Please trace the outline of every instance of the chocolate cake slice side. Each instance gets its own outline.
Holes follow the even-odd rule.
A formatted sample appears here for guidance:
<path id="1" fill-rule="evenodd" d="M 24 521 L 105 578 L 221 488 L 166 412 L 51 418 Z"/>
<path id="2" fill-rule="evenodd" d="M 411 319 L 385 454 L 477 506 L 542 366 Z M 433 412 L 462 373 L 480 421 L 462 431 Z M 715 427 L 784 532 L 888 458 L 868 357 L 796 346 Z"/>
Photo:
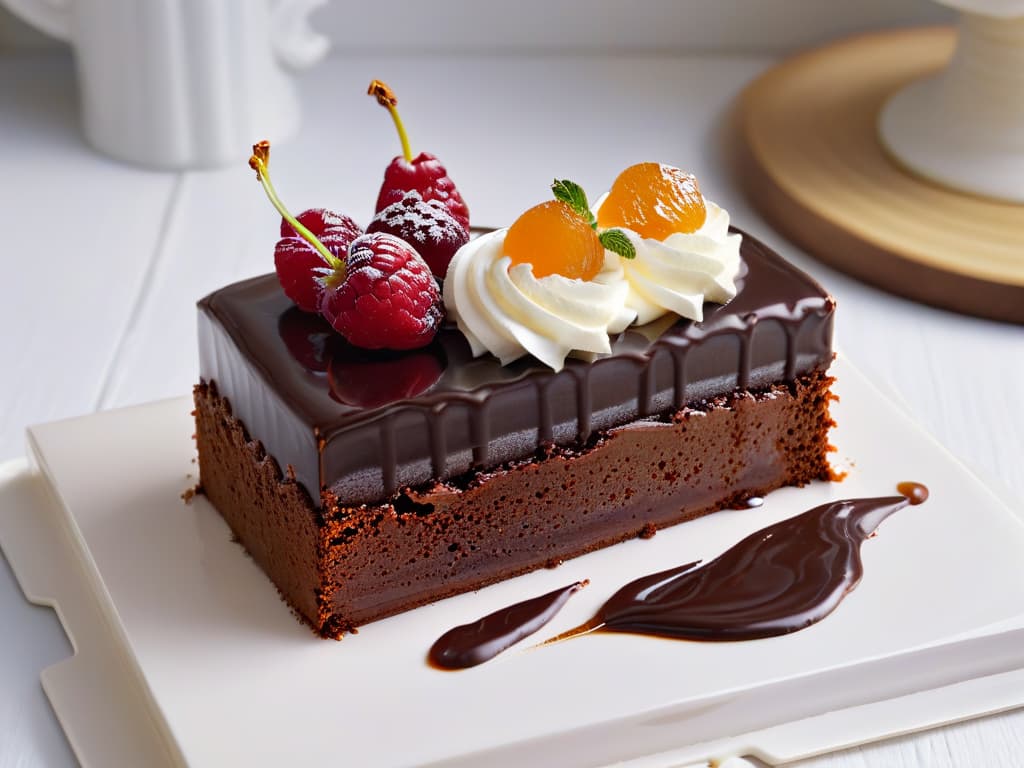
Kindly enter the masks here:
<path id="1" fill-rule="evenodd" d="M 366 358 L 312 329 L 306 337 L 317 342 L 298 351 L 284 326 L 290 305 L 270 277 L 228 287 L 200 302 L 202 381 L 195 392 L 202 487 L 242 542 L 296 611 L 324 636 L 335 637 L 361 624 L 746 501 L 781 486 L 828 478 L 827 443 L 833 301 L 818 285 L 752 238 L 745 237 L 742 251 L 747 271 L 736 299 L 724 306 L 708 305 L 704 322 L 628 331 L 613 342 L 613 355 L 590 364 L 573 360 L 560 375 L 525 361 L 506 368 L 486 359 L 473 360 L 456 330 L 444 331 L 437 347 L 412 358 Z M 373 388 L 355 387 L 361 374 L 404 396 L 390 402 L 373 402 Z M 482 407 L 488 415 L 484 429 L 472 411 Z"/>

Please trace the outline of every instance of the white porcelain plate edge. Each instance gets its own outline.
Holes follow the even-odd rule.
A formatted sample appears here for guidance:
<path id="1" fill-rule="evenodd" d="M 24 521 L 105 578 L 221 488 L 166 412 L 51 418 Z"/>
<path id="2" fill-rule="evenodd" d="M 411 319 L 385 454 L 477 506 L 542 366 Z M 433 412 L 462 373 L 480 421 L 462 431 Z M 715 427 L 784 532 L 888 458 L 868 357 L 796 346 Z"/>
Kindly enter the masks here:
<path id="1" fill-rule="evenodd" d="M 1004 649 L 1004 656 L 989 666 L 972 668 L 962 667 L 960 663 L 976 657 L 975 648 L 969 644 L 972 638 L 962 639 L 960 643 L 950 642 L 949 636 L 933 638 L 937 642 L 930 647 L 912 649 L 908 652 L 919 654 L 917 658 L 927 661 L 941 660 L 952 665 L 955 671 L 945 676 L 932 676 L 924 675 L 915 682 L 907 680 L 908 687 L 890 688 L 886 697 L 891 701 L 872 701 L 870 686 L 863 692 L 864 696 L 860 699 L 848 696 L 842 697 L 830 704 L 838 710 L 825 715 L 820 713 L 821 709 L 789 709 L 787 719 L 794 722 L 763 728 L 764 723 L 756 718 L 752 719 L 744 719 L 741 711 L 728 711 L 720 709 L 717 724 L 718 729 L 744 725 L 740 730 L 754 731 L 743 737 L 726 737 L 713 743 L 693 744 L 688 745 L 677 740 L 673 745 L 670 739 L 679 737 L 684 730 L 689 732 L 690 728 L 680 729 L 679 722 L 670 722 L 677 717 L 681 717 L 692 726 L 707 726 L 707 722 L 701 723 L 699 716 L 695 721 L 691 706 L 702 701 L 707 705 L 708 697 L 698 698 L 696 702 L 683 699 L 673 704 L 669 702 L 654 703 L 653 711 L 634 711 L 630 716 L 619 718 L 619 729 L 605 727 L 608 723 L 603 723 L 601 727 L 608 737 L 612 737 L 618 747 L 602 744 L 604 738 L 596 738 L 594 733 L 587 734 L 587 727 L 570 728 L 560 732 L 539 733 L 533 740 L 518 740 L 513 744 L 492 743 L 486 746 L 483 753 L 478 748 L 460 758 L 450 752 L 446 755 L 440 754 L 436 751 L 424 750 L 418 755 L 402 755 L 395 758 L 401 761 L 419 762 L 425 759 L 441 759 L 449 764 L 471 764 L 487 754 L 490 765 L 509 764 L 519 764 L 529 753 L 531 746 L 541 749 L 543 753 L 550 754 L 551 749 L 565 750 L 578 764 L 598 764 L 602 755 L 604 759 L 631 760 L 637 765 L 656 764 L 678 764 L 682 761 L 691 761 L 704 757 L 720 757 L 727 753 L 739 751 L 750 751 L 769 758 L 773 761 L 795 759 L 799 757 L 852 744 L 918 729 L 938 724 L 1018 705 L 1024 701 L 1018 668 L 1024 665 L 1013 651 L 1021 645 L 1015 634 L 1024 624 L 1018 617 L 1003 617 L 1002 625 L 988 631 L 983 627 L 975 627 L 973 632 L 973 642 L 985 644 L 989 651 L 1000 648 L 1007 643 L 1011 644 Z M 139 698 L 133 712 L 137 718 L 148 710 L 147 704 L 156 706 L 151 710 L 158 713 L 162 710 L 164 717 L 170 716 L 169 732 L 178 733 L 182 753 L 176 756 L 172 739 L 169 747 L 165 738 L 167 734 L 162 725 L 164 719 L 157 714 L 156 719 L 162 721 L 154 726 L 149 717 L 142 717 L 148 724 L 148 729 L 153 737 L 149 740 L 170 764 L 184 760 L 192 751 L 197 763 L 208 762 L 211 755 L 218 754 L 216 745 L 207 743 L 198 747 L 193 743 L 195 730 L 190 730 L 191 724 L 187 719 L 176 724 L 184 727 L 175 728 L 174 714 L 176 709 L 182 706 L 184 698 L 166 695 L 165 691 L 157 689 L 156 696 L 146 688 L 145 682 L 148 678 L 147 672 L 161 657 L 152 657 L 152 650 L 146 646 L 154 639 L 136 627 L 134 636 L 131 629 L 119 632 L 117 627 L 109 627 L 110 622 L 104 618 L 102 604 L 107 603 L 108 619 L 119 616 L 116 608 L 118 596 L 102 588 L 103 582 L 97 578 L 93 586 L 98 588 L 92 590 L 92 600 L 85 600 L 81 591 L 82 579 L 77 579 L 65 568 L 66 578 L 54 578 L 52 572 L 49 576 L 41 575 L 39 567 L 32 567 L 30 563 L 46 562 L 47 558 L 43 553 L 29 551 L 33 548 L 24 544 L 27 538 L 32 537 L 19 534 L 18 545 L 5 547 L 14 568 L 26 594 L 37 600 L 42 598 L 44 602 L 55 602 L 73 640 L 79 655 L 73 659 L 62 663 L 44 673 L 44 677 L 50 675 L 53 679 L 47 688 L 62 721 L 68 731 L 76 750 L 85 765 L 95 764 L 100 765 L 110 763 L 100 757 L 93 758 L 89 752 L 91 745 L 75 742 L 74 732 L 84 734 L 77 741 L 91 741 L 86 737 L 91 730 L 87 727 L 79 727 L 75 724 L 84 720 L 95 719 L 95 714 L 100 708 L 96 706 L 97 698 L 94 687 L 89 698 L 90 704 L 85 706 L 81 692 L 81 685 L 72 685 L 62 688 L 56 680 L 58 676 L 51 671 L 64 667 L 71 670 L 75 665 L 75 660 L 83 655 L 83 646 L 78 642 L 88 634 L 100 638 L 97 642 L 115 647 L 115 655 L 120 655 L 121 672 L 137 663 L 141 681 L 131 674 L 121 676 L 124 687 L 134 687 Z M 160 418 L 153 418 L 161 410 L 187 413 L 190 407 L 185 399 L 178 400 L 138 407 L 128 412 L 115 412 L 88 417 L 82 419 L 35 428 L 32 432 L 34 443 L 40 456 L 40 465 L 44 474 L 49 473 L 52 485 L 57 488 L 65 487 L 67 467 L 69 459 L 77 459 L 74 463 L 87 470 L 91 460 L 88 452 L 89 442 L 102 432 L 106 434 L 120 430 L 152 431 L 156 423 L 164 423 Z M 883 399 L 847 362 L 843 361 L 836 364 L 842 370 L 841 379 L 844 383 L 842 391 L 849 389 L 856 394 L 856 402 L 851 405 L 845 403 L 842 407 L 850 412 L 849 416 L 853 417 L 856 410 L 856 421 L 867 424 L 884 422 L 891 427 L 894 419 L 900 432 L 913 431 L 915 440 L 933 443 Z M 497 590 L 493 588 L 477 593 L 441 603 L 413 613 L 425 617 L 432 612 L 446 615 L 451 612 L 436 607 L 454 608 L 465 602 L 467 607 L 456 609 L 451 615 L 458 615 L 471 610 L 479 611 L 478 605 L 490 605 L 491 610 L 502 602 L 500 593 L 510 596 L 518 594 L 523 597 L 538 591 L 525 584 L 549 582 L 553 579 L 559 582 L 571 580 L 572 575 L 567 567 L 581 563 L 585 557 L 559 568 L 556 574 L 565 573 L 547 578 L 535 578 L 525 577 L 505 583 L 504 588 Z M 27 481 L 22 477 L 28 470 L 23 467 L 15 470 L 13 476 L 5 481 L 2 494 L 10 497 L 12 484 L 16 489 L 21 488 L 20 506 L 16 503 L 12 505 L 5 503 L 4 508 L 9 510 L 0 520 L 0 538 L 8 542 L 12 541 L 12 526 L 11 521 L 16 519 L 21 522 L 13 527 L 44 523 L 46 515 L 38 515 L 36 519 L 18 509 L 32 506 L 40 508 L 41 502 L 37 494 L 33 499 L 27 499 L 21 487 Z M 67 563 L 76 561 L 85 573 L 91 568 L 95 579 L 98 568 L 101 573 L 104 566 L 99 564 L 91 557 L 87 537 L 79 537 L 77 542 L 70 536 L 65 543 L 68 553 L 77 551 L 77 556 L 61 558 Z M 792 674 L 782 676 L 777 680 L 765 682 L 744 692 L 742 688 L 722 691 L 722 695 L 733 698 L 737 693 L 764 692 L 772 693 L 773 686 L 784 686 L 773 690 L 788 690 L 793 694 L 801 684 L 800 675 Z M 331 643 L 310 643 L 308 636 L 303 637 L 300 632 L 287 636 L 285 646 L 289 645 L 297 635 L 302 644 L 300 648 L 326 649 L 309 651 L 316 657 L 325 653 L 364 653 L 365 651 L 351 651 L 343 645 L 339 647 Z M 446 676 L 441 673 L 431 673 L 442 676 L 448 682 L 444 683 L 452 695 L 458 695 L 460 688 L 479 691 L 478 687 L 470 684 L 472 678 L 460 674 Z M 250 606 L 260 611 L 269 609 L 272 614 L 280 611 L 280 606 L 276 604 L 276 596 L 266 591 L 255 599 L 259 606 Z M 245 558 L 237 558 L 243 561 L 240 568 L 233 573 L 244 583 L 253 578 L 264 579 Z M 63 515 L 70 520 L 74 515 L 75 498 L 64 494 L 63 504 L 55 507 L 55 516 Z M 653 726 L 652 716 L 663 720 L 662 726 L 668 723 L 671 727 L 662 729 L 670 741 L 664 742 L 649 738 Z M 183 489 L 186 485 L 185 472 L 178 473 L 178 464 L 174 464 L 174 470 L 166 470 L 171 477 L 162 478 L 163 485 L 170 483 L 172 488 L 176 482 Z M 510 663 L 500 668 L 500 661 L 494 663 L 494 668 L 499 671 L 493 681 L 516 674 L 514 665 Z M 835 670 L 818 670 L 809 679 L 826 680 L 828 674 L 846 675 L 850 671 L 838 666 Z M 991 492 L 973 479 L 973 486 L 967 490 L 976 498 L 982 496 L 992 496 Z M 180 426 L 180 419 L 176 417 L 166 422 L 173 426 L 166 438 L 175 439 L 174 429 Z M 147 732 L 147 727 L 138 724 L 126 730 L 136 735 Z M 205 520 L 205 524 L 214 526 L 200 531 L 200 535 L 208 535 L 211 531 L 216 531 L 216 521 Z M 132 571 L 130 567 L 121 573 L 106 574 L 115 582 Z M 838 486 L 838 495 L 845 496 L 858 494 L 846 493 L 849 489 L 845 483 Z M 207 728 L 209 741 L 216 741 L 218 728 Z M 374 624 L 354 639 L 359 639 L 364 635 L 377 633 Z M 704 533 L 711 531 L 712 526 L 701 523 L 692 523 L 687 526 L 701 525 Z M 426 624 L 435 625 L 437 621 L 412 621 L 411 626 Z M 638 638 L 613 638 L 617 641 L 624 640 L 627 644 L 637 642 Z M 92 602 L 96 606 L 90 617 L 86 607 L 87 602 Z M 260 645 L 259 627 L 248 630 L 257 632 L 252 638 Z M 708 519 L 714 528 L 727 527 L 724 522 L 720 527 L 713 517 Z M 137 482 L 144 486 L 153 481 L 141 476 Z M 876 489 L 876 494 L 890 492 L 889 482 L 886 487 Z M 956 464 L 955 460 L 943 451 L 944 461 Z M 806 490 L 793 492 L 800 495 L 798 499 L 802 499 L 809 495 Z M 776 494 L 773 493 L 767 506 L 774 506 L 776 502 Z M 422 655 L 418 653 L 413 662 L 422 666 Z M 158 673 L 158 685 L 166 685 L 166 676 L 162 679 Z M 654 647 L 664 648 L 665 643 L 661 641 L 654 641 Z M 77 591 L 69 590 L 70 582 L 77 582 Z M 494 599 L 486 599 L 481 604 L 480 595 L 486 594 Z M 211 550 L 210 555 L 220 555 L 221 549 Z M 106 625 L 108 630 L 105 634 L 96 630 Z M 756 695 L 749 696 L 747 701 L 754 702 L 758 700 Z M 37 542 L 41 547 L 46 536 L 41 536 Z M 122 414 L 118 424 L 114 424 L 117 413 Z M 822 626 L 839 619 L 830 617 Z M 71 524 L 65 531 L 75 532 L 75 527 Z M 590 601 L 600 601 L 600 595 L 594 595 Z M 883 656 L 876 660 L 884 664 L 887 658 Z M 724 535 L 726 544 L 733 531 Z M 808 502 L 805 506 L 821 503 L 815 500 Z M 961 475 L 968 473 L 960 466 L 958 470 Z M 106 741 L 109 745 L 110 740 L 91 739 L 92 742 Z M 873 564 L 868 561 L 867 568 L 871 573 Z M 613 553 L 621 548 L 613 548 L 605 553 Z M 714 733 L 715 729 L 699 731 L 706 733 Z M 89 472 L 80 472 L 78 480 L 83 481 L 81 476 Z M 926 479 L 901 477 L 889 479 Z M 163 708 L 158 702 L 163 694 Z M 739 705 L 742 711 L 743 700 L 741 696 Z M 630 734 L 631 727 L 640 729 Z M 51 466 L 49 459 L 53 459 L 56 466 Z M 408 665 L 399 664 L 399 668 L 408 668 Z M 796 505 L 803 505 L 803 501 L 796 501 Z M 629 546 L 622 544 L 622 552 Z M 722 716 L 726 716 L 726 725 L 722 721 Z M 651 760 L 658 761 L 665 757 L 663 762 L 650 762 Z M 286 616 L 287 621 L 292 622 L 291 616 Z M 395 620 L 380 623 L 382 626 Z M 906 706 L 908 702 L 913 702 L 913 706 Z M 666 538 L 660 533 L 658 539 Z M 800 510 L 794 508 L 790 514 Z M 13 506 L 14 514 L 8 508 Z M 442 623 L 451 619 L 443 618 Z M 854 467 L 856 473 L 862 471 Z M 972 651 L 964 656 L 964 651 Z M 645 738 L 639 739 L 641 732 Z M 524 594 L 523 589 L 531 590 Z M 865 560 L 870 559 L 867 552 Z M 541 573 L 542 577 L 551 575 Z M 785 491 L 776 493 L 785 495 Z M 999 504 L 1005 511 L 1005 505 Z M 647 639 L 638 639 L 642 643 Z M 810 722 L 814 727 L 807 727 Z M 54 533 L 51 529 L 51 540 Z M 101 471 L 95 475 L 103 475 Z M 553 631 L 557 631 L 557 627 L 553 627 Z M 353 641 L 345 641 L 351 645 Z M 388 653 L 394 649 L 389 647 Z M 159 683 L 160 678 L 165 682 Z M 98 482 L 100 478 L 93 478 Z M 927 509 L 926 505 L 920 509 Z M 571 620 L 566 626 L 571 625 Z M 865 547 L 871 547 L 870 543 Z M 78 693 L 74 695 L 76 688 Z"/>

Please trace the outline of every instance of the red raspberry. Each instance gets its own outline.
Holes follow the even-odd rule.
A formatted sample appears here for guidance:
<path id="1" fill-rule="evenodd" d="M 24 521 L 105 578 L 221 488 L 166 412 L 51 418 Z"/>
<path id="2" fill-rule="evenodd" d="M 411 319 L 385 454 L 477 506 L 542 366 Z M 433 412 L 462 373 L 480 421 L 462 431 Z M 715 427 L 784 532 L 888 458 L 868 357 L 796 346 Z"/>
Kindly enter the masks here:
<path id="1" fill-rule="evenodd" d="M 442 203 L 436 200 L 424 201 L 418 192 L 410 191 L 398 202 L 393 203 L 377 213 L 367 227 L 366 232 L 384 232 L 394 235 L 412 245 L 426 262 L 435 276 L 441 279 L 445 277 L 449 263 L 457 250 L 468 242 L 469 232 L 453 217 Z"/>
<path id="2" fill-rule="evenodd" d="M 429 343 L 437 332 L 443 316 L 438 288 L 428 266 L 409 244 L 391 235 L 377 232 L 360 236 L 349 247 L 345 278 L 327 291 L 320 311 L 351 344 L 367 349 L 389 349 L 398 350 L 419 348 Z"/>
<path id="3" fill-rule="evenodd" d="M 285 293 L 301 309 L 307 312 L 318 312 L 322 303 L 325 290 L 320 280 L 333 272 L 324 259 L 306 240 L 299 236 L 286 220 L 282 219 L 280 230 L 282 235 L 275 248 L 275 266 L 279 281 Z M 295 218 L 319 239 L 331 253 L 343 259 L 350 243 L 363 232 L 358 225 L 348 217 L 323 209 L 308 209 Z"/>
<path id="4" fill-rule="evenodd" d="M 287 237 L 278 241 L 275 247 L 274 261 L 279 283 L 287 296 L 304 312 L 317 312 L 323 299 L 324 287 L 318 280 L 331 272 L 321 255 L 304 240 L 298 237 Z"/>
<path id="5" fill-rule="evenodd" d="M 403 154 L 394 158 L 386 169 L 383 183 L 378 196 L 375 212 L 379 212 L 393 203 L 401 201 L 407 191 L 418 191 L 424 201 L 437 200 L 443 204 L 457 221 L 468 231 L 469 227 L 469 213 L 468 208 L 447 172 L 435 155 L 423 152 L 414 158 L 409 146 L 408 137 L 397 110 L 398 101 L 391 87 L 379 80 L 371 80 L 367 94 L 374 96 L 379 104 L 387 109 L 393 118 L 403 149 Z"/>
<path id="6" fill-rule="evenodd" d="M 323 208 L 306 209 L 295 218 L 308 229 L 333 253 L 343 259 L 350 243 L 364 231 L 351 217 Z M 280 233 L 282 238 L 299 236 L 285 218 L 281 218 Z"/>
<path id="7" fill-rule="evenodd" d="M 418 191 L 424 201 L 436 200 L 444 205 L 455 219 L 468 231 L 469 225 L 469 210 L 456 186 L 448 175 L 447 171 L 435 155 L 423 151 L 410 162 L 399 156 L 395 157 L 386 169 L 383 183 L 380 190 L 375 211 L 379 212 L 391 204 L 402 200 L 407 191 Z"/>

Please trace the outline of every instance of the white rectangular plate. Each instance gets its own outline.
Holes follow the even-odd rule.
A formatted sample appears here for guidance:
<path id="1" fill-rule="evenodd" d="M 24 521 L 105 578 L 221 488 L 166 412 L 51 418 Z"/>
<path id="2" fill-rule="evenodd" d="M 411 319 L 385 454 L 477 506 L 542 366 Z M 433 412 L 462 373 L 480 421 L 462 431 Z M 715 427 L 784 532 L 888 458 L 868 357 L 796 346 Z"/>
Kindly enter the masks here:
<path id="1" fill-rule="evenodd" d="M 179 399 L 32 428 L 29 440 L 42 474 L 57 494 L 57 512 L 110 629 L 104 636 L 132 674 L 137 706 L 152 713 L 154 739 L 168 761 L 194 765 L 421 764 L 516 766 L 535 763 L 542 756 L 559 765 L 672 764 L 735 753 L 756 753 L 774 762 L 1024 703 L 1024 584 L 1018 567 L 1024 554 L 1024 525 L 1002 502 L 841 359 L 835 364 L 842 401 L 835 406 L 837 464 L 850 470 L 844 482 L 776 491 L 757 509 L 720 513 L 509 581 L 366 626 L 340 643 L 317 639 L 287 611 L 272 585 L 236 543 L 211 505 L 201 495 L 185 506 L 180 495 L 196 481 L 189 400 Z M 453 674 L 426 665 L 425 652 L 442 632 L 507 605 L 585 577 L 591 581 L 535 639 L 540 640 L 584 621 L 617 588 L 637 576 L 716 554 L 752 531 L 835 498 L 892 495 L 902 480 L 922 481 L 932 490 L 929 502 L 897 512 L 863 548 L 865 579 L 830 617 L 805 631 L 769 640 L 735 643 L 692 643 L 623 635 L 593 635 L 532 651 L 529 640 L 491 663 Z"/>

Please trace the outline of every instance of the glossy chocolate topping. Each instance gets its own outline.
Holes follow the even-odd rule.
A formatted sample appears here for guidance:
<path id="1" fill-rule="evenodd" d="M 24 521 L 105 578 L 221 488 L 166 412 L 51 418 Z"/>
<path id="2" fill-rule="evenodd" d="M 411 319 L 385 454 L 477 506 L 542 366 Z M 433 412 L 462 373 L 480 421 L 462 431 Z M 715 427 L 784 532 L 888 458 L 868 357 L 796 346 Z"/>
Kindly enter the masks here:
<path id="1" fill-rule="evenodd" d="M 637 579 L 618 590 L 590 621 L 546 642 L 553 642 L 597 630 L 642 634 L 681 639 L 713 641 L 751 640 L 799 631 L 826 617 L 859 582 L 863 573 L 859 547 L 889 515 L 909 504 L 923 503 L 928 490 L 920 484 L 901 484 L 902 496 L 844 500 L 828 503 L 753 533 L 705 565 L 691 563 Z"/>
<path id="2" fill-rule="evenodd" d="M 738 295 L 726 305 L 704 304 L 705 321 L 697 323 L 669 316 L 643 327 L 631 328 L 612 340 L 612 355 L 590 362 L 572 360 L 557 374 L 529 357 L 505 367 L 489 355 L 474 359 L 462 334 L 452 326 L 444 328 L 430 347 L 407 353 L 375 353 L 354 349 L 321 320 L 294 309 L 272 274 L 238 283 L 215 292 L 200 302 L 200 372 L 230 403 L 235 414 L 283 468 L 289 465 L 318 505 L 320 488 L 332 489 L 346 504 L 381 502 L 400 489 L 532 457 L 545 445 L 583 447 L 602 431 L 642 418 L 654 418 L 739 388 L 757 389 L 829 366 L 831 355 L 833 300 L 819 285 L 752 237 L 744 235 Z"/>
<path id="3" fill-rule="evenodd" d="M 433 665 L 443 669 L 457 669 L 475 666 L 491 659 L 517 642 L 539 630 L 551 620 L 574 593 L 587 585 L 587 581 L 574 583 L 541 596 L 527 600 L 494 612 L 473 623 L 460 626 L 448 631 L 437 640 L 429 651 L 428 658 Z"/>

